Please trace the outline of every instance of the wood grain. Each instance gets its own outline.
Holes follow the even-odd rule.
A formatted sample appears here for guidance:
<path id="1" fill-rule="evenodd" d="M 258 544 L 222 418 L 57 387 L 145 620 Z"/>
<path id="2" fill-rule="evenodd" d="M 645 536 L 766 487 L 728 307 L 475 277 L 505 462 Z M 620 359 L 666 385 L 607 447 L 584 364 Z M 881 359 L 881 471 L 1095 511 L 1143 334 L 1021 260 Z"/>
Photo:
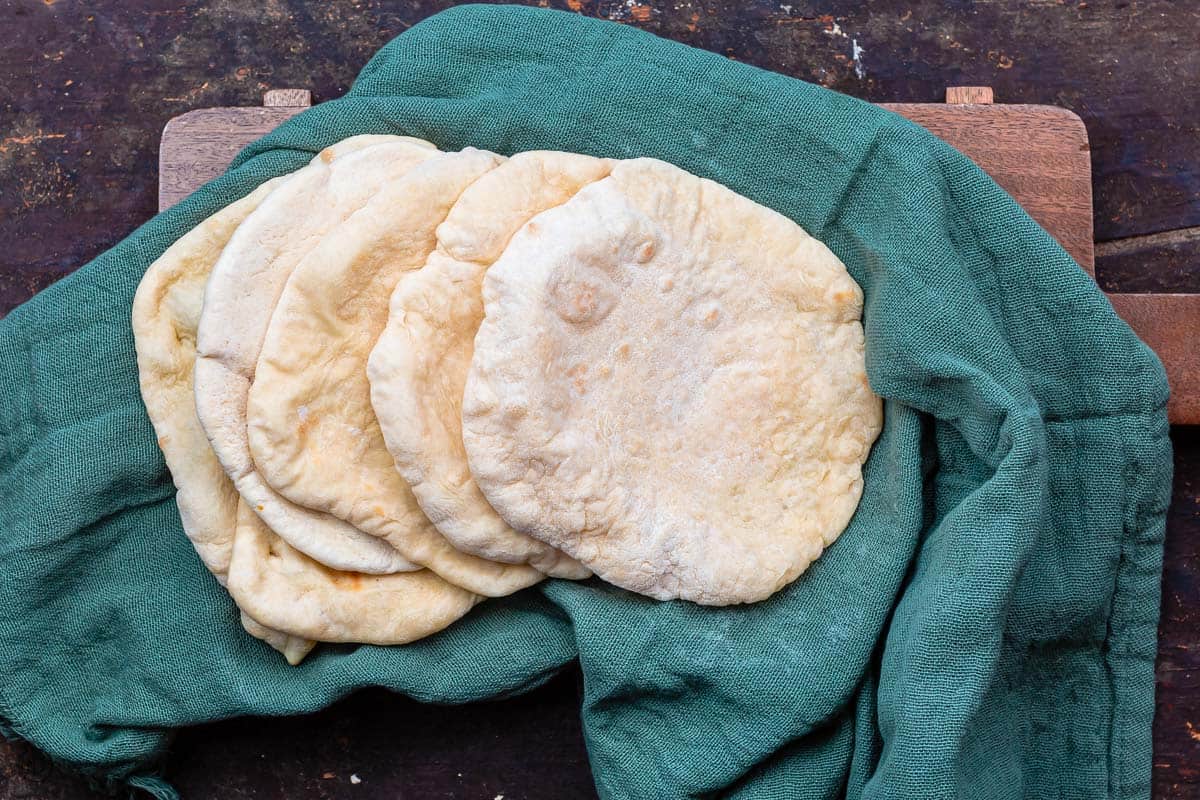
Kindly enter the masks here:
<path id="1" fill-rule="evenodd" d="M 153 214 L 157 205 L 156 146 L 166 120 L 193 108 L 260 105 L 265 88 L 305 86 L 321 101 L 344 95 L 363 66 L 387 41 L 457 0 L 291 0 L 262 4 L 224 0 L 56 0 L 6 0 L 0 7 L 9 34 L 0 50 L 0 303 L 0 316 L 112 246 Z M 1200 227 L 1200 95 L 1194 84 L 1200 69 L 1200 3 L 1157 1 L 1007 0 L 949 3 L 938 0 L 838 0 L 810 3 L 691 0 L 687 3 L 638 0 L 652 11 L 647 19 L 633 18 L 630 4 L 616 0 L 518 0 L 621 22 L 740 61 L 876 102 L 943 102 L 947 84 L 994 87 L 999 102 L 1065 105 L 1085 118 L 1092 148 L 1095 235 L 1099 244 Z M 1200 237 L 1111 258 L 1097 250 L 1097 276 L 1107 291 L 1200 292 Z"/>
<path id="2" fill-rule="evenodd" d="M 172 206 L 207 182 L 220 175 L 243 147 L 268 133 L 282 123 L 304 110 L 306 106 L 274 106 L 264 107 L 198 109 L 173 118 L 167 122 L 162 133 L 159 161 L 159 182 L 158 203 L 160 211 Z"/>
<path id="3" fill-rule="evenodd" d="M 1200 627 L 1200 605 L 1197 601 L 1197 589 L 1200 585 L 1200 509 L 1200 426 L 1172 428 L 1175 478 L 1167 520 L 1163 565 L 1163 588 L 1156 673 L 1156 711 L 1154 727 L 1154 797 L 1173 800 L 1195 800 L 1200 797 L 1200 643 L 1196 634 Z"/>
<path id="4" fill-rule="evenodd" d="M 274 89 L 264 92 L 263 105 L 267 107 L 306 108 L 311 106 L 311 91 L 307 89 Z"/>
<path id="5" fill-rule="evenodd" d="M 888 109 L 918 123 L 974 161 L 1023 206 L 1026 211 L 1061 244 L 1085 270 L 1094 275 L 1091 168 L 1087 132 L 1081 119 L 1066 109 L 1045 105 L 997 104 L 942 105 L 938 104 L 881 104 Z"/>
<path id="6" fill-rule="evenodd" d="M 1200 293 L 1200 284 L 1191 287 L 1192 278 L 1200 275 L 1200 226 L 1096 243 L 1097 277 L 1105 291 L 1121 291 L 1133 293 Z"/>
<path id="7" fill-rule="evenodd" d="M 1200 294 L 1137 294 L 1119 293 L 1108 295 L 1115 310 L 1159 356 L 1166 368 L 1171 388 L 1171 395 L 1168 406 L 1168 418 L 1175 424 L 1200 425 Z"/>
<path id="8" fill-rule="evenodd" d="M 992 104 L 994 99 L 993 91 L 990 86 L 953 86 L 946 89 L 945 103 L 950 104 Z"/>

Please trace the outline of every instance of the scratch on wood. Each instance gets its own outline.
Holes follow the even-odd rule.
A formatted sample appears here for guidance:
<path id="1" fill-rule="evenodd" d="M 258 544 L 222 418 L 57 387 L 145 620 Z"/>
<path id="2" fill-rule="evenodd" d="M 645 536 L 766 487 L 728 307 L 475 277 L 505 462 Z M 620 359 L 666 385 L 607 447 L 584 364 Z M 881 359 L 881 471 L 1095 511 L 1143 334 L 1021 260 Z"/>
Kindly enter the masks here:
<path id="1" fill-rule="evenodd" d="M 34 144 L 45 140 L 58 139 L 64 139 L 66 134 L 56 133 L 46 133 L 40 131 L 24 136 L 5 137 L 0 144 L 0 152 L 7 152 L 9 145 L 23 145 Z"/>
<path id="2" fill-rule="evenodd" d="M 1096 246 L 1097 255 L 1116 255 L 1134 252 L 1149 246 L 1164 246 L 1190 244 L 1200 244 L 1200 226 L 1166 231 L 1140 236 L 1126 237 L 1121 239 L 1098 242 Z"/>
<path id="3" fill-rule="evenodd" d="M 162 100 L 169 102 L 189 102 L 194 100 L 206 90 L 207 90 L 210 84 L 208 81 L 204 81 L 200 86 L 190 90 L 181 96 L 163 97 Z"/>
<path id="4" fill-rule="evenodd" d="M 862 61 L 862 57 L 865 51 L 858 43 L 858 39 L 852 39 L 852 60 L 854 64 L 854 72 L 859 79 L 866 78 L 866 71 Z"/>

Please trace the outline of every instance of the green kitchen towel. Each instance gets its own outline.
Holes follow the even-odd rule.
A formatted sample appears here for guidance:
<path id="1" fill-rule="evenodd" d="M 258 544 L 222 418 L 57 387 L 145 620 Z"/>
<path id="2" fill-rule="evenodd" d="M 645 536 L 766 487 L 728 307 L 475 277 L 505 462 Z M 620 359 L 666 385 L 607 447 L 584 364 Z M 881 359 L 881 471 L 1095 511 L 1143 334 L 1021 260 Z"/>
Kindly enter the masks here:
<path id="1" fill-rule="evenodd" d="M 171 797 L 159 771 L 173 731 L 181 726 L 247 714 L 311 712 L 360 687 L 377 684 L 423 700 L 456 703 L 527 691 L 577 657 L 585 675 L 582 718 L 596 785 L 604 798 L 1148 798 L 1159 580 L 1170 468 L 1164 370 L 1065 251 L 971 162 L 920 128 L 869 104 L 611 23 L 556 12 L 510 7 L 463 6 L 432 17 L 390 43 L 368 64 L 347 96 L 306 112 L 243 152 L 228 172 L 0 322 L 0 715 L 5 730 L 114 788 L 129 784 Z M 715 180 L 790 217 L 832 247 L 864 288 L 868 375 L 885 402 L 885 427 L 867 464 L 862 504 L 845 534 L 797 582 L 764 603 L 723 609 L 649 600 L 602 584 L 553 582 L 483 606 L 439 636 L 405 647 L 323 646 L 297 668 L 240 629 L 234 606 L 202 566 L 181 530 L 172 487 L 139 396 L 129 317 L 134 289 L 149 263 L 190 227 L 267 179 L 297 168 L 323 146 L 366 132 L 417 135 L 449 150 L 471 145 L 505 153 L 546 147 L 612 157 L 653 156 Z"/>

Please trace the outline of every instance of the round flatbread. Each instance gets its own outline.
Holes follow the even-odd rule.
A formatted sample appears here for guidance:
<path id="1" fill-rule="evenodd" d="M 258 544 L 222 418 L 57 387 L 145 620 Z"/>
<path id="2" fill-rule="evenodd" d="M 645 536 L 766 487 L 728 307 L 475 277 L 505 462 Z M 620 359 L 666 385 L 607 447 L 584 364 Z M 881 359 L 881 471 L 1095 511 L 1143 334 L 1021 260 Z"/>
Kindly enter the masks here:
<path id="1" fill-rule="evenodd" d="M 251 214 L 237 230 L 214 267 L 206 289 L 198 336 L 195 388 L 198 415 L 219 461 L 251 508 L 279 535 L 299 550 L 333 568 L 375 574 L 414 570 L 416 566 L 384 541 L 363 532 L 343 520 L 296 505 L 278 494 L 259 476 L 250 453 L 246 431 L 246 402 L 258 355 L 276 302 L 291 271 L 318 243 L 324 235 L 364 205 L 375 193 L 439 151 L 428 143 L 406 137 L 353 137 L 323 151 Z"/>
<path id="2" fill-rule="evenodd" d="M 563 550 L 618 586 L 661 599 L 681 598 L 712 605 L 761 601 L 794 579 L 845 529 L 862 491 L 861 466 L 881 426 L 881 402 L 869 389 L 865 369 L 861 291 L 833 253 L 790 220 L 715 183 L 650 158 L 616 163 L 609 177 L 583 188 L 573 199 L 536 217 L 518 233 L 484 279 L 485 318 L 479 330 L 463 401 L 463 437 L 472 473 L 489 502 L 511 526 Z"/>
<path id="3" fill-rule="evenodd" d="M 204 563 L 223 585 L 230 558 L 238 493 L 217 461 L 196 415 L 193 387 L 196 333 L 203 300 L 204 287 L 213 266 L 235 229 L 286 177 L 269 182 L 200 223 L 169 247 L 146 271 L 134 297 L 131 320 L 142 396 L 159 445 L 177 490 L 176 500 L 184 530 Z"/>
<path id="4" fill-rule="evenodd" d="M 286 660 L 293 666 L 298 665 L 317 644 L 313 640 L 284 633 L 267 628 L 242 611 L 240 617 L 243 629 L 252 636 L 261 640 L 285 656 Z"/>
<path id="5" fill-rule="evenodd" d="M 289 500 L 335 517 L 383 539 L 412 561 L 428 567 L 446 580 L 480 594 L 498 597 L 536 583 L 543 575 L 528 566 L 497 563 L 459 552 L 441 536 L 422 512 L 389 455 L 372 408 L 366 372 L 366 358 L 388 319 L 388 300 L 401 274 L 422 267 L 435 245 L 435 231 L 464 189 L 503 160 L 493 153 L 471 149 L 432 157 L 389 183 L 361 209 L 329 232 L 292 272 L 270 322 L 249 393 L 248 424 L 250 449 L 262 477 Z"/>
<path id="6" fill-rule="evenodd" d="M 442 580 L 428 570 L 384 575 L 370 575 L 335 571 L 304 555 L 272 532 L 243 500 L 239 505 L 233 556 L 230 565 L 228 591 L 252 619 L 277 631 L 307 640 L 387 645 L 408 643 L 441 630 L 467 613 L 481 598 Z"/>
<path id="7" fill-rule="evenodd" d="M 513 235 L 535 215 L 567 201 L 584 186 L 606 176 L 612 166 L 607 160 L 561 152 L 536 151 L 519 153 L 475 182 L 464 192 L 437 231 L 437 248 L 422 269 L 403 275 L 392 295 L 388 323 L 373 349 L 368 364 L 372 401 L 387 447 L 421 507 L 442 534 L 460 550 L 501 562 L 527 563 L 552 576 L 577 579 L 590 576 L 590 571 L 558 550 L 510 528 L 488 504 L 469 473 L 461 432 L 461 401 L 474 346 L 474 339 L 483 315 L 481 285 L 485 271 L 499 257 Z"/>
<path id="8" fill-rule="evenodd" d="M 131 320 L 143 400 L 177 491 L 176 501 L 184 531 L 201 559 L 222 586 L 226 585 L 236 522 L 238 494 L 216 459 L 197 417 L 193 391 L 196 334 L 206 282 L 215 262 L 238 226 L 287 176 L 265 183 L 250 194 L 209 217 L 175 242 L 147 270 L 134 297 Z M 272 630 L 243 615 L 244 629 L 284 654 L 292 664 L 299 663 L 314 643 Z"/>

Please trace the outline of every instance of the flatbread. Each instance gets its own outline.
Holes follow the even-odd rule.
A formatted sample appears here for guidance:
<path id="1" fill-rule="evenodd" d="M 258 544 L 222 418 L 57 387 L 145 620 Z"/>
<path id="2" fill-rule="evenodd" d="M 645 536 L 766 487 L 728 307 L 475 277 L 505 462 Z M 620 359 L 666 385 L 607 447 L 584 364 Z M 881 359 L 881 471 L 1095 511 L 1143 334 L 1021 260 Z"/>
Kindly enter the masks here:
<path id="1" fill-rule="evenodd" d="M 192 381 L 197 326 L 203 300 L 204 287 L 214 263 L 237 227 L 285 178 L 269 182 L 200 223 L 169 247 L 147 270 L 138 287 L 132 306 L 132 324 L 142 397 L 177 491 L 176 500 L 185 533 L 208 569 L 224 584 L 231 552 L 237 494 L 214 455 L 196 415 Z"/>
<path id="2" fill-rule="evenodd" d="M 387 447 L 425 514 L 445 537 L 460 550 L 506 563 L 527 563 L 552 576 L 578 579 L 590 576 L 590 571 L 558 550 L 510 528 L 488 504 L 469 473 L 461 432 L 461 402 L 477 331 L 484 314 L 481 287 L 485 270 L 499 257 L 515 232 L 538 213 L 565 202 L 585 185 L 605 177 L 612 166 L 607 160 L 561 152 L 535 151 L 517 154 L 466 189 L 437 231 L 437 248 L 423 268 L 402 276 L 391 299 L 389 321 L 367 362 L 372 401 Z"/>
<path id="3" fill-rule="evenodd" d="M 176 489 L 176 500 L 183 528 L 202 561 L 222 586 L 226 584 L 236 522 L 237 492 L 217 461 L 196 415 L 193 388 L 196 330 L 202 307 L 204 285 L 219 254 L 242 221 L 288 176 L 269 181 L 199 224 L 169 247 L 147 270 L 133 299 L 132 322 L 142 397 Z M 299 663 L 314 643 L 271 630 L 241 614 L 244 628 L 284 654 L 292 664 Z"/>
<path id="4" fill-rule="evenodd" d="M 479 594 L 500 596 L 536 583 L 543 575 L 529 567 L 488 561 L 456 551 L 428 521 L 397 471 L 383 441 L 371 404 L 366 372 L 366 359 L 388 317 L 388 298 L 402 273 L 422 267 L 435 245 L 435 232 L 462 191 L 503 160 L 494 154 L 470 149 L 429 159 L 386 185 L 362 209 L 331 230 L 296 268 L 283 291 L 267 331 L 248 399 L 249 446 L 262 477 L 292 502 L 329 514 L 384 539 L 413 562 L 429 567 L 445 579 Z"/>
<path id="5" fill-rule="evenodd" d="M 517 234 L 483 281 L 486 318 L 479 329 L 463 402 L 463 438 L 472 472 L 488 501 L 512 527 L 568 552 L 609 582 L 660 599 L 680 598 L 713 605 L 761 601 L 794 579 L 845 529 L 862 490 L 861 466 L 881 426 L 881 402 L 869 390 L 865 369 L 861 290 L 831 251 L 788 219 L 714 183 L 650 158 L 616 163 L 610 176 L 581 190 L 570 202 L 537 216 Z"/>
<path id="6" fill-rule="evenodd" d="M 293 666 L 298 665 L 317 644 L 313 640 L 284 633 L 268 628 L 259 623 L 243 611 L 240 616 L 243 629 L 252 636 L 261 640 L 285 656 L 286 660 Z"/>
<path id="7" fill-rule="evenodd" d="M 243 500 L 239 504 L 233 556 L 230 566 L 228 589 L 238 603 L 254 621 L 302 639 L 329 642 L 351 642 L 383 645 L 404 644 L 440 631 L 467 613 L 481 598 L 442 580 L 428 570 L 384 575 L 371 575 L 335 571 L 304 555 L 272 532 Z"/>
<path id="8" fill-rule="evenodd" d="M 247 502 L 273 530 L 299 550 L 333 568 L 375 574 L 414 570 L 416 566 L 385 542 L 341 520 L 288 502 L 261 479 L 251 458 L 246 433 L 246 401 L 254 369 L 270 317 L 283 286 L 297 263 L 318 244 L 325 234 L 364 205 L 379 190 L 438 152 L 429 143 L 407 137 L 353 137 L 325 150 L 268 199 L 239 227 L 215 266 L 206 288 L 204 307 L 199 326 L 195 386 L 198 415 L 221 464 Z"/>

